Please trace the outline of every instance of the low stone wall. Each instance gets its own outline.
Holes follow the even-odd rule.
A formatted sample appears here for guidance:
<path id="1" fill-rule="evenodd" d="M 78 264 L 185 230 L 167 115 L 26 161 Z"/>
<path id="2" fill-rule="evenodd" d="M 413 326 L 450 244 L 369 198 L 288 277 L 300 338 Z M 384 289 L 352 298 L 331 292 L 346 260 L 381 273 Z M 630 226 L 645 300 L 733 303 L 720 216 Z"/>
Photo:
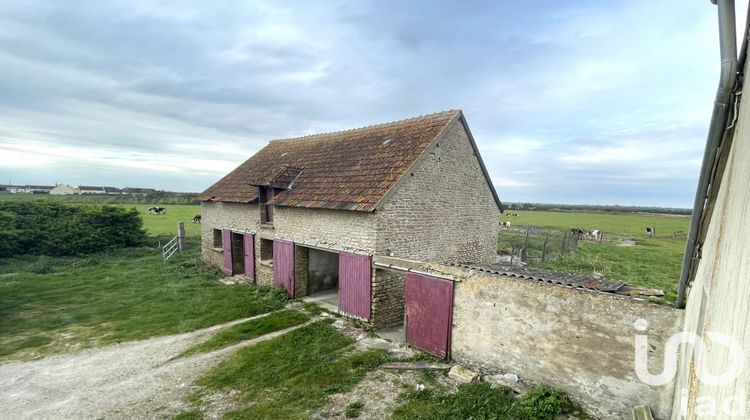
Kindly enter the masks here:
<path id="1" fill-rule="evenodd" d="M 467 270 L 454 270 L 457 280 L 454 290 L 452 349 L 454 359 L 468 361 L 515 374 L 533 383 L 544 383 L 562 390 L 581 402 L 592 414 L 605 418 L 630 418 L 632 407 L 644 404 L 650 406 L 657 419 L 668 419 L 671 411 L 675 384 L 653 387 L 641 382 L 636 376 L 634 368 L 634 336 L 645 333 L 635 331 L 634 324 L 639 318 L 648 321 L 650 371 L 656 373 L 663 370 L 663 353 L 665 341 L 681 327 L 682 311 L 615 294 L 575 289 L 541 282 Z"/>
<path id="2" fill-rule="evenodd" d="M 638 405 L 649 405 L 657 419 L 670 419 L 675 388 L 674 382 L 660 387 L 649 386 L 638 379 L 635 372 L 635 335 L 647 334 L 649 347 L 648 371 L 656 375 L 664 370 L 664 344 L 682 325 L 683 311 L 619 294 L 568 287 L 548 282 L 454 266 L 406 260 L 392 257 L 376 256 L 374 260 L 378 286 L 398 279 L 403 288 L 404 270 L 453 279 L 454 291 L 452 314 L 452 358 L 459 362 L 493 371 L 517 374 L 521 380 L 531 384 L 546 384 L 565 392 L 585 407 L 590 414 L 603 419 L 632 418 L 631 409 Z M 634 329 L 637 320 L 645 320 L 648 326 L 645 331 Z M 381 295 L 373 284 L 374 297 Z M 388 273 L 388 279 L 380 273 Z"/>

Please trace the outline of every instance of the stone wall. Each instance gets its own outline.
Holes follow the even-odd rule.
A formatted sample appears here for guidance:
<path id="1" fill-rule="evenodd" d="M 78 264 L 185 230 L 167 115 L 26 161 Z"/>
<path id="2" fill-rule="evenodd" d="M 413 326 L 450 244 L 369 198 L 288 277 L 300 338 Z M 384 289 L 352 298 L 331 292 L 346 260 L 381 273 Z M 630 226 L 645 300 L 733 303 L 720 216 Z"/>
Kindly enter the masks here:
<path id="1" fill-rule="evenodd" d="M 296 245 L 294 247 L 294 263 L 295 277 L 294 281 L 295 297 L 299 298 L 307 295 L 309 258 L 310 249 Z"/>
<path id="2" fill-rule="evenodd" d="M 296 242 L 326 244 L 346 249 L 372 253 L 375 248 L 375 219 L 373 214 L 349 211 L 284 207 L 274 207 L 273 238 L 281 238 Z"/>
<path id="3" fill-rule="evenodd" d="M 219 266 L 223 266 L 223 251 L 214 249 L 213 244 L 213 229 L 223 229 L 228 228 L 240 232 L 256 232 L 259 221 L 259 209 L 257 205 L 234 203 L 201 202 L 201 207 L 201 244 L 202 256 L 204 260 Z M 258 249 L 257 238 L 256 234 L 256 249 Z"/>
<path id="4" fill-rule="evenodd" d="M 634 369 L 634 336 L 639 333 L 634 327 L 635 320 L 644 319 L 648 322 L 650 372 L 661 372 L 663 368 L 663 353 L 666 340 L 681 327 L 682 311 L 613 294 L 575 289 L 535 281 L 466 271 L 454 287 L 452 349 L 454 360 L 473 362 L 514 374 L 533 383 L 544 383 L 560 389 L 584 404 L 590 413 L 602 418 L 630 418 L 632 407 L 644 404 L 650 406 L 657 419 L 667 419 L 671 413 L 674 383 L 659 387 L 647 386 L 636 377 Z"/>
<path id="5" fill-rule="evenodd" d="M 448 126 L 426 157 L 402 183 L 378 213 L 376 253 L 410 259 L 445 263 L 454 262 L 495 262 L 498 226 L 500 214 L 462 122 L 457 120 Z"/>
<path id="6" fill-rule="evenodd" d="M 372 316 L 370 321 L 376 328 L 380 328 L 403 325 L 404 321 L 404 305 L 405 275 L 402 273 L 380 269 L 374 270 L 374 279 L 372 285 Z"/>

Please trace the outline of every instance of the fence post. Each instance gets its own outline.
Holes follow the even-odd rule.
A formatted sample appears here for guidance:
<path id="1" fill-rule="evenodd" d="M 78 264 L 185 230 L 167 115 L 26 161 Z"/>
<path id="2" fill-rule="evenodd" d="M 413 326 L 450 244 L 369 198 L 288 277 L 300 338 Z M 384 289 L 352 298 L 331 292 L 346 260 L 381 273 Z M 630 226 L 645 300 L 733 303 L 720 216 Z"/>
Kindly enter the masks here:
<path id="1" fill-rule="evenodd" d="M 562 242 L 562 249 L 561 256 L 565 257 L 566 248 L 567 232 L 567 230 L 564 234 Z"/>
<path id="2" fill-rule="evenodd" d="M 183 251 L 186 247 L 186 235 L 185 231 L 184 224 L 183 222 L 178 222 L 178 247 L 179 251 Z"/>
<path id="3" fill-rule="evenodd" d="M 510 262 L 512 266 L 513 263 L 513 259 L 515 251 L 515 246 L 513 245 L 512 244 L 511 257 Z"/>
<path id="4" fill-rule="evenodd" d="M 549 235 L 548 231 L 545 236 L 545 238 L 543 246 L 542 258 L 542 262 L 545 262 L 547 253 L 547 250 Z"/>
<path id="5" fill-rule="evenodd" d="M 523 262 L 527 262 L 528 258 L 528 252 L 529 236 L 530 228 L 527 227 L 525 239 L 525 242 L 522 256 L 523 256 L 522 260 Z"/>

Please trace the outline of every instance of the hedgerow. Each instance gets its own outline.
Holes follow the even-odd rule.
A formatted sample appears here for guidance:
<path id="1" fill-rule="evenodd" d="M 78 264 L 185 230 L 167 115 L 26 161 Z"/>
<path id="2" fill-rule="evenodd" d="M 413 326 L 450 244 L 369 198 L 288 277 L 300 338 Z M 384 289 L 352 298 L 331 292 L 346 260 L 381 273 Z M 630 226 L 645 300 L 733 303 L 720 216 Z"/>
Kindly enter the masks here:
<path id="1" fill-rule="evenodd" d="M 143 244 L 146 238 L 142 220 L 137 210 L 114 205 L 70 205 L 41 200 L 20 202 L 0 202 L 0 257 L 29 254 L 36 255 L 66 256 L 79 255 Z"/>

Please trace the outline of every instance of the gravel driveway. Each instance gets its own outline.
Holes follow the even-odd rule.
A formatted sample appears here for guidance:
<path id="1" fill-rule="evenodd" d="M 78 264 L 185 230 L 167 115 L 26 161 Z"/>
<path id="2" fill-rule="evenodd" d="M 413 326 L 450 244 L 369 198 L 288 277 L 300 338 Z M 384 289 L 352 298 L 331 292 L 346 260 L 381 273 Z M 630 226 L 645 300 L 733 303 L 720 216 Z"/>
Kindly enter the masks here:
<path id="1" fill-rule="evenodd" d="M 184 402 L 192 384 L 202 372 L 239 348 L 278 336 L 300 326 L 293 327 L 209 353 L 171 360 L 189 347 L 206 339 L 217 330 L 268 314 L 264 314 L 188 333 L 123 343 L 101 348 L 88 349 L 74 354 L 52 356 L 36 361 L 0 364 L 0 418 L 76 418 L 150 418 L 174 415 L 188 408 Z"/>

